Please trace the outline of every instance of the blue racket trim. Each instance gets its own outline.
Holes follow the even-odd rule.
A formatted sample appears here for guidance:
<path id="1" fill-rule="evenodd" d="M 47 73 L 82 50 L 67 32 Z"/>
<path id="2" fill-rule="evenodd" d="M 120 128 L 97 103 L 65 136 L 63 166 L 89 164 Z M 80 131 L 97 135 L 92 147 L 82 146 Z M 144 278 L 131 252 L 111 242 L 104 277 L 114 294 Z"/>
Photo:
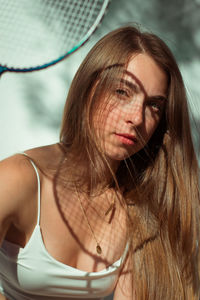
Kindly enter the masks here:
<path id="1" fill-rule="evenodd" d="M 22 73 L 35 71 L 39 71 L 39 70 L 47 68 L 55 64 L 56 64 L 64 59 L 69 55 L 74 52 L 79 48 L 84 45 L 87 40 L 83 40 L 85 41 L 82 41 L 74 47 L 68 52 L 64 55 L 55 60 L 50 62 L 51 63 L 42 64 L 44 65 L 28 68 L 9 68 L 5 66 L 0 65 L 0 77 L 1 75 L 1 74 L 7 71 L 12 72 L 22 72 Z"/>

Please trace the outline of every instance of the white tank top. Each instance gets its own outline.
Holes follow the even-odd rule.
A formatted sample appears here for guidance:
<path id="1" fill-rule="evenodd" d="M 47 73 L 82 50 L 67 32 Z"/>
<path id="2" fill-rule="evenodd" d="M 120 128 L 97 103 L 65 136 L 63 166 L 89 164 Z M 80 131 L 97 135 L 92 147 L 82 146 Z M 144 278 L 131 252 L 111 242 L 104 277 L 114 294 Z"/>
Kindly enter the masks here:
<path id="1" fill-rule="evenodd" d="M 44 300 L 77 299 L 92 299 L 90 298 L 100 299 L 112 293 L 116 283 L 120 269 L 128 249 L 128 246 L 120 259 L 104 270 L 97 272 L 86 272 L 64 264 L 58 261 L 51 256 L 46 249 L 42 238 L 40 226 L 40 180 L 38 171 L 33 161 L 29 158 L 36 172 L 38 183 L 38 212 L 37 223 L 31 237 L 25 247 L 23 248 L 13 243 L 4 240 L 0 249 L 0 293 L 4 294 L 9 300 Z"/>

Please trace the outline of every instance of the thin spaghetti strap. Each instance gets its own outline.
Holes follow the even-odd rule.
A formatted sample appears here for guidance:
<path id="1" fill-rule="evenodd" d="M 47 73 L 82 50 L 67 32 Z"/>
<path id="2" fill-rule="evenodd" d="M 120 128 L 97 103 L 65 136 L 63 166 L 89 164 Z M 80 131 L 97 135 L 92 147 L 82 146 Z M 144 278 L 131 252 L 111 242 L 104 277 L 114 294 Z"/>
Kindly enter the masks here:
<path id="1" fill-rule="evenodd" d="M 37 221 L 37 225 L 40 225 L 40 214 L 41 198 L 41 194 L 40 190 L 41 192 L 40 185 L 40 178 L 39 173 L 35 164 L 29 156 L 24 152 L 23 152 L 18 153 L 21 154 L 27 157 L 31 163 L 36 173 L 38 186 L 38 212 Z"/>
<path id="2" fill-rule="evenodd" d="M 123 264 L 126 259 L 130 246 L 130 242 L 129 240 L 126 244 L 126 246 L 121 258 L 121 261 Z"/>

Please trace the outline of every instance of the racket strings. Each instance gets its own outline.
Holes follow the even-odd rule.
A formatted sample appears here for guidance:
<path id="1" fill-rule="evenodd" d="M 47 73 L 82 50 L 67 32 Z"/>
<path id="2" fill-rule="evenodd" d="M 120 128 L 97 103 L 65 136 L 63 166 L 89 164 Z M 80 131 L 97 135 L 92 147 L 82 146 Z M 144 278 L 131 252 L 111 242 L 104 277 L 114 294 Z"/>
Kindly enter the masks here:
<path id="1" fill-rule="evenodd" d="M 89 38 L 89 32 L 94 30 L 97 26 L 99 21 L 99 17 L 104 15 L 105 9 L 105 0 L 84 0 L 80 1 L 66 0 L 36 0 L 32 1 L 22 0 L 8 0 L 10 1 L 0 0 L 0 35 L 1 39 L 0 56 L 0 65 L 5 65 L 12 68 L 26 68 L 44 64 L 57 59 L 63 56 L 77 46 Z"/>

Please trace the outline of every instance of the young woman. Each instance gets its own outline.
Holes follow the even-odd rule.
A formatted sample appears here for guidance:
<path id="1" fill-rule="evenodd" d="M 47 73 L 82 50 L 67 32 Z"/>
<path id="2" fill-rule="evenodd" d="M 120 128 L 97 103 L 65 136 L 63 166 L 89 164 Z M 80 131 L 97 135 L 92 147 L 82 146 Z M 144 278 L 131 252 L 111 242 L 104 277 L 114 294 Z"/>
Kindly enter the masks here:
<path id="1" fill-rule="evenodd" d="M 114 300 L 199 299 L 199 182 L 198 166 L 192 143 L 185 90 L 180 72 L 170 51 L 163 41 L 153 34 L 144 32 L 132 27 L 124 27 L 109 33 L 96 44 L 82 63 L 72 83 L 65 106 L 60 137 L 60 143 L 26 151 L 26 153 L 14 155 L 0 163 L 0 234 L 1 240 L 0 261 L 1 299 L 17 300 L 82 299 L 101 299 L 114 291 Z"/>

